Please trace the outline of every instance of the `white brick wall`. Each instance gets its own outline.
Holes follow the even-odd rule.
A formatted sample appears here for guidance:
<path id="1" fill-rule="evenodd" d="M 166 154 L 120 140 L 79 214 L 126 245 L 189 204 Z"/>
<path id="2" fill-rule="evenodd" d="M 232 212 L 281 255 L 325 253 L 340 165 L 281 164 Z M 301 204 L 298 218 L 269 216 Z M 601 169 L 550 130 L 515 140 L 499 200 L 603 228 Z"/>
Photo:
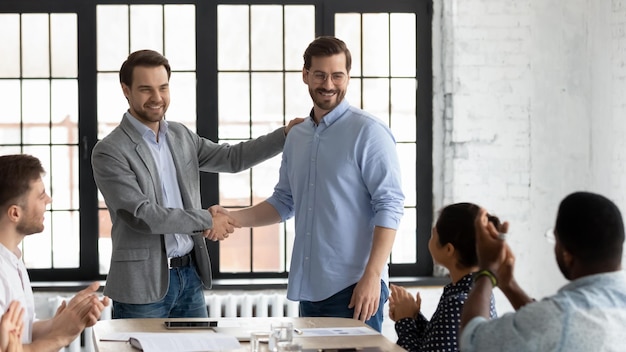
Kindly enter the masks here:
<path id="1" fill-rule="evenodd" d="M 517 274 L 521 283 L 537 298 L 552 293 L 565 282 L 555 264 L 552 248 L 543 240 L 543 233 L 553 225 L 558 204 L 565 195 L 577 190 L 588 190 L 601 193 L 616 201 L 626 214 L 626 22 L 626 0 L 434 0 L 433 50 L 434 54 L 434 192 L 436 208 L 452 202 L 471 201 L 487 207 L 512 223 L 511 244 L 517 255 Z"/>

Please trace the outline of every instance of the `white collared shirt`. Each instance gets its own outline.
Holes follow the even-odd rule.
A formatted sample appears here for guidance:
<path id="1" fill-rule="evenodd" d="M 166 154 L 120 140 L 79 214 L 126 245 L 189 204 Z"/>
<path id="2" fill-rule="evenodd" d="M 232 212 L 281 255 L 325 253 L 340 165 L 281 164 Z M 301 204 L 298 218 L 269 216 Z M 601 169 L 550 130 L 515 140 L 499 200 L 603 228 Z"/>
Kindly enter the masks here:
<path id="1" fill-rule="evenodd" d="M 11 302 L 17 300 L 25 310 L 24 317 L 24 328 L 22 338 L 22 343 L 31 343 L 32 339 L 32 326 L 35 320 L 35 313 L 34 298 L 31 285 L 26 268 L 21 258 L 21 251 L 18 256 L 0 243 L 0 281 L 0 315 L 4 314 Z"/>

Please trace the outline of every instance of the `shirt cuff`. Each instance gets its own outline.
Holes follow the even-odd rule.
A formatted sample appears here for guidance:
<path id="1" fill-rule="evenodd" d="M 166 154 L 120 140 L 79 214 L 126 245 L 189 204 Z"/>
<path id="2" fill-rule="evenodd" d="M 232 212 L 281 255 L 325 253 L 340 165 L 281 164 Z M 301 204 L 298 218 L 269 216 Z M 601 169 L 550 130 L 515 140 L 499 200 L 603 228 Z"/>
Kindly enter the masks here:
<path id="1" fill-rule="evenodd" d="M 477 327 L 488 321 L 487 319 L 481 316 L 478 316 L 471 319 L 466 325 L 463 329 L 460 337 L 459 346 L 461 351 L 466 352 L 472 352 L 476 350 L 473 344 L 473 336 L 475 331 Z"/>

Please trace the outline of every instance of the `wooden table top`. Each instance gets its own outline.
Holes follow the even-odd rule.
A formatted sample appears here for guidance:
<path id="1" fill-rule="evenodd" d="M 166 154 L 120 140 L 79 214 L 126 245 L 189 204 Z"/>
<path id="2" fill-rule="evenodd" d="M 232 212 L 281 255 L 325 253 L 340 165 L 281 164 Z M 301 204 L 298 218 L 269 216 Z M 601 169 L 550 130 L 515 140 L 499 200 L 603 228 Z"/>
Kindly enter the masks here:
<path id="1" fill-rule="evenodd" d="M 162 318 L 144 319 L 119 319 L 99 321 L 93 328 L 94 345 L 97 352 L 124 352 L 137 351 L 128 342 L 116 341 L 101 341 L 102 338 L 117 333 L 148 332 L 177 333 L 181 332 L 214 333 L 211 329 L 191 329 L 169 330 L 165 329 L 164 321 L 186 320 L 197 321 L 218 320 L 218 326 L 235 327 L 245 333 L 253 331 L 269 331 L 271 323 L 280 322 L 291 322 L 295 328 L 334 328 L 357 327 L 370 327 L 357 320 L 345 318 L 301 318 L 273 317 L 269 318 L 180 318 L 166 319 Z M 304 337 L 294 333 L 294 342 L 300 343 L 304 350 L 318 350 L 349 349 L 356 351 L 368 347 L 378 347 L 380 351 L 404 351 L 404 349 L 377 332 L 372 335 L 344 336 Z M 235 351 L 249 351 L 249 342 L 241 342 L 241 348 Z"/>

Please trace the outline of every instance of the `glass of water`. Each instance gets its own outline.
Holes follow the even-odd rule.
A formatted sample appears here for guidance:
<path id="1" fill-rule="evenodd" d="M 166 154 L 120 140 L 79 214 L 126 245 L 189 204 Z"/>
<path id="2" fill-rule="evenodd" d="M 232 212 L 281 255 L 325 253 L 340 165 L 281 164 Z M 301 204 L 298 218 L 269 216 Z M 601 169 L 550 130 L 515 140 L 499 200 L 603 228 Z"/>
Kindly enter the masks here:
<path id="1" fill-rule="evenodd" d="M 259 331 L 257 332 L 253 332 L 251 333 L 250 344 L 250 348 L 251 352 L 259 352 L 263 351 L 262 345 L 264 344 L 268 344 L 269 343 L 269 339 L 270 333 L 266 331 Z"/>
<path id="2" fill-rule="evenodd" d="M 271 330 L 269 340 L 269 350 L 274 352 L 278 352 L 278 342 L 287 342 L 291 343 L 293 340 L 293 324 L 289 322 L 280 322 L 271 324 Z"/>

